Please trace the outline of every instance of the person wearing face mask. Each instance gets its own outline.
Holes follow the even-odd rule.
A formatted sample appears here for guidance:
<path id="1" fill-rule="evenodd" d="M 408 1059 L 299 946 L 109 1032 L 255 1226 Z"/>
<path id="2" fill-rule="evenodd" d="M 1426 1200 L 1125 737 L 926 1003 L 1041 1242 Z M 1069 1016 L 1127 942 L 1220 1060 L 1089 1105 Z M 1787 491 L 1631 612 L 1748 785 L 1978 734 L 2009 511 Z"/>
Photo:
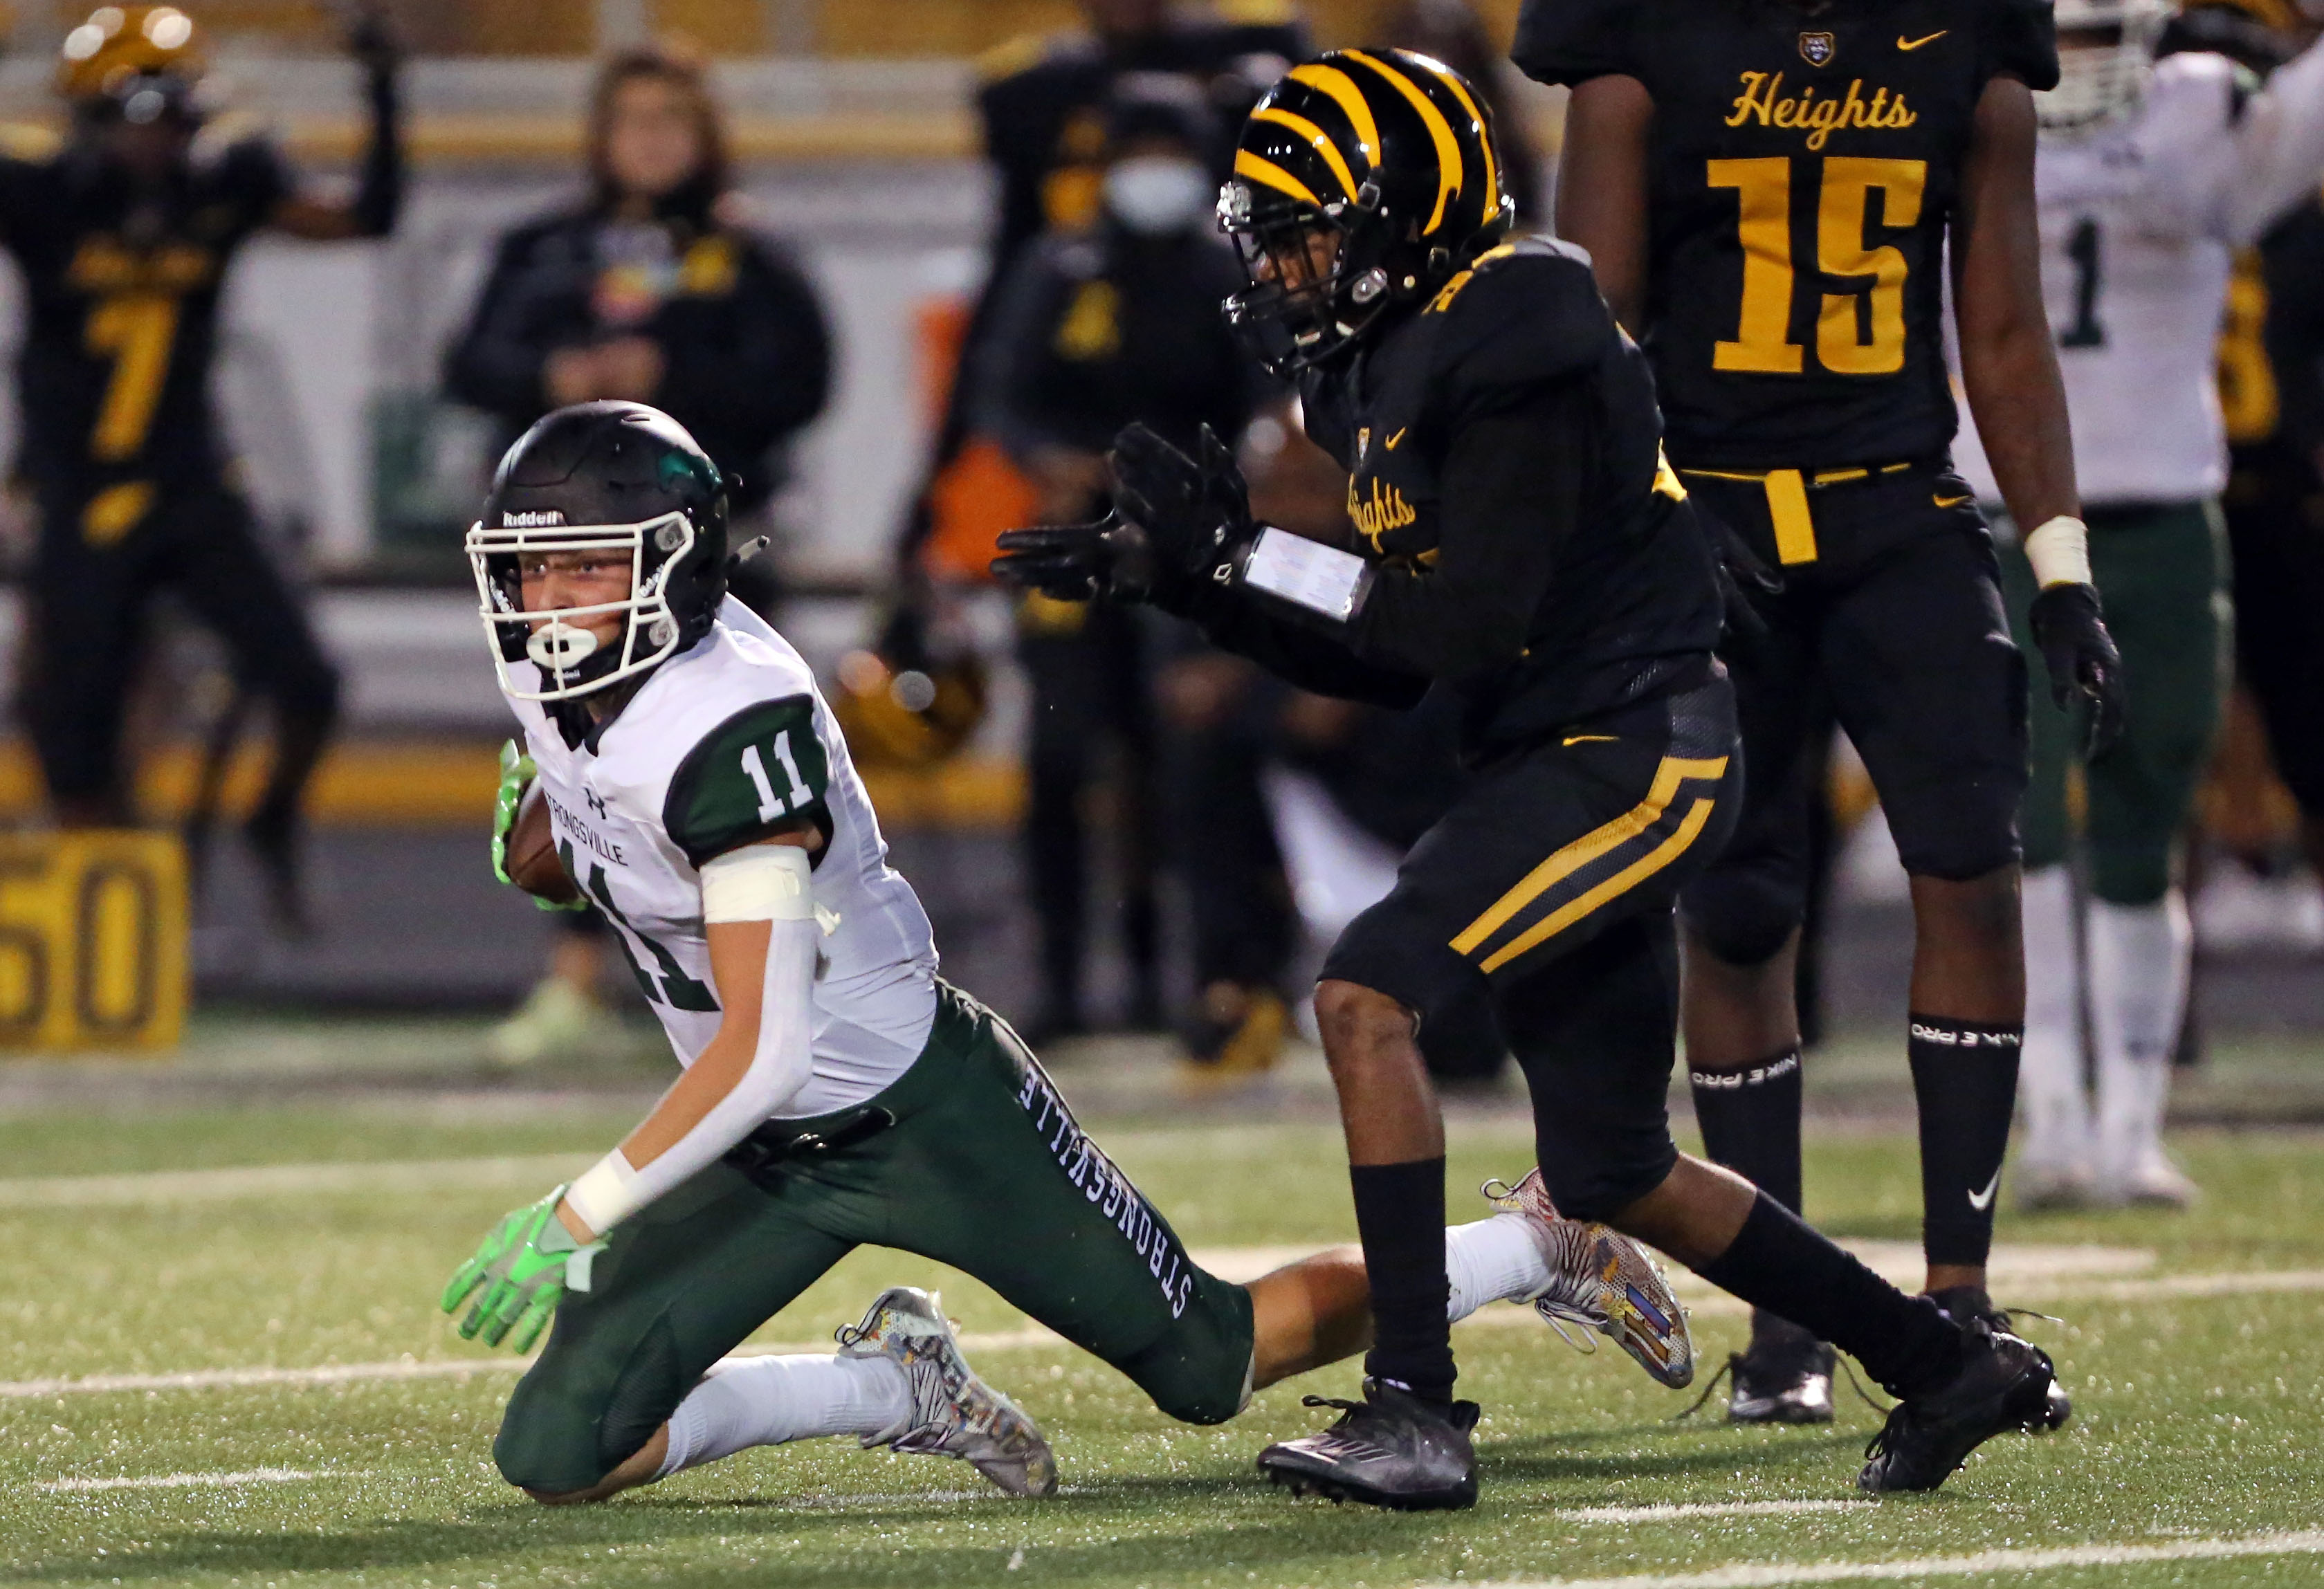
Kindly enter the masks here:
<path id="1" fill-rule="evenodd" d="M 1222 436 L 1240 435 L 1259 398 L 1258 372 L 1221 318 L 1216 305 L 1239 280 L 1239 268 L 1211 226 L 1217 124 L 1198 90 L 1180 78 L 1156 75 L 1123 79 L 1108 108 L 1102 211 L 1087 229 L 1054 228 L 1026 252 L 998 287 L 987 335 L 971 354 L 971 416 L 1037 487 L 1045 522 L 1066 522 L 1102 510 L 1109 484 L 1102 456 L 1120 427 L 1135 420 L 1191 445 L 1205 423 Z M 1052 601 L 1034 594 L 1020 606 L 1020 655 L 1034 690 L 1025 856 L 1041 935 L 1041 1003 L 1032 1029 L 1050 1035 L 1081 1029 L 1086 835 L 1078 813 L 1081 796 L 1111 757 L 1118 769 L 1122 948 L 1130 971 L 1130 1024 L 1150 1027 L 1161 1016 L 1153 873 L 1155 757 L 1147 631 L 1132 611 Z"/>
<path id="2" fill-rule="evenodd" d="M 498 418 L 505 445 L 553 409 L 595 400 L 649 400 L 677 418 L 720 465 L 739 520 L 762 511 L 785 476 L 783 448 L 825 409 L 830 384 L 830 337 L 818 294 L 777 245 L 746 225 L 746 207 L 730 187 L 724 128 L 702 65 L 682 48 L 669 44 L 617 52 L 600 69 L 589 106 L 587 189 L 582 197 L 504 235 L 467 327 L 447 354 L 444 373 L 448 394 Z M 511 1066 L 531 1063 L 609 1041 L 616 1028 L 597 994 L 608 964 L 604 922 L 589 909 L 565 917 L 546 977 L 489 1042 L 495 1058 Z M 737 568 L 736 592 L 757 608 L 771 604 L 776 584 L 763 560 Z"/>

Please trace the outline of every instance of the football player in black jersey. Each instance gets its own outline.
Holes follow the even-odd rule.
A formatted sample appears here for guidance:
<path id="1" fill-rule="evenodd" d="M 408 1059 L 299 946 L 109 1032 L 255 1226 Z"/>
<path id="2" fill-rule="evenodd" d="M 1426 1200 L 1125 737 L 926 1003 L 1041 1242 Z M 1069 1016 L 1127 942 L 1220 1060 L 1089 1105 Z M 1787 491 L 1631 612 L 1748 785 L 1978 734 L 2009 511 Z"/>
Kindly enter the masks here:
<path id="1" fill-rule="evenodd" d="M 1978 1442 L 2039 1412 L 2052 1376 L 2047 1358 L 1988 1317 L 1953 1321 L 1928 1298 L 1906 1298 L 1738 1176 L 1676 1152 L 1664 1107 L 1678 1016 L 1674 899 L 1729 831 L 1739 783 L 1731 689 L 1711 651 L 1721 625 L 1720 582 L 1684 487 L 1663 461 L 1652 384 L 1639 350 L 1617 328 L 1578 250 L 1540 239 L 1507 240 L 1510 212 L 1485 111 L 1471 86 L 1435 60 L 1402 51 L 1340 51 L 1295 69 L 1247 122 L 1221 210 L 1253 280 L 1228 307 L 1275 372 L 1299 380 L 1308 433 L 1351 472 L 1348 531 L 1332 547 L 1253 521 L 1233 458 L 1210 436 L 1193 460 L 1137 427 L 1113 450 L 1116 513 L 1101 525 L 1010 532 L 995 571 L 1056 595 L 1152 601 L 1307 689 L 1406 707 L 1440 684 L 1458 695 L 1471 783 L 1403 862 L 1395 889 L 1351 924 L 1330 953 L 1315 1000 L 1342 1115 L 1376 1329 L 1364 1394 L 1330 1430 L 1268 1447 L 1260 1467 L 1291 1487 L 1399 1508 L 1463 1506 L 1474 1501 L 1473 1403 L 1456 1401 L 1446 1311 L 1443 1127 L 1414 1036 L 1435 1012 L 1488 995 L 1533 1093 L 1539 1167 L 1509 1196 L 1650 1241 L 1728 1290 L 1837 1339 L 1902 1399 L 1860 1479 L 1868 1491 L 1935 1487 Z"/>
<path id="2" fill-rule="evenodd" d="M 2033 93 L 2058 79 L 2047 0 L 1526 0 L 1514 55 L 1536 79 L 1571 86 L 1558 230 L 1588 250 L 1609 304 L 1647 350 L 1668 427 L 1668 454 L 1697 498 L 1782 575 L 1783 591 L 1756 602 L 1768 632 L 1731 656 L 1749 776 L 1734 841 L 1687 891 L 1687 1047 L 1706 1150 L 1791 1206 L 1799 1203 L 1801 1079 L 1793 967 L 1804 899 L 1809 704 L 1820 686 L 1868 766 L 1911 881 L 1917 931 L 1909 1018 L 1911 1070 L 1919 1105 L 1928 1290 L 1962 1317 L 1991 1311 L 1983 1285 L 2024 1017 L 2015 816 L 2027 779 L 2026 667 L 2009 638 L 1988 532 L 1948 459 L 1956 421 L 1941 326 L 1949 258 L 1964 387 L 2043 584 L 2031 617 L 2061 703 L 2079 694 L 2101 745 L 2119 722 L 2119 667 L 2089 574 L 2061 386 L 2039 290 Z M 1743 1421 L 1830 1419 L 1830 1353 L 1800 1330 L 1762 1315 L 1736 1371 L 1729 1415 Z"/>
<path id="3" fill-rule="evenodd" d="M 245 829 L 284 915 L 296 919 L 296 844 L 301 793 L 335 719 L 338 684 L 298 603 L 255 537 L 209 397 L 220 295 L 232 255 L 262 228 L 318 240 L 385 236 L 392 227 L 401 186 L 393 41 L 376 15 L 363 13 L 349 44 L 364 70 L 374 124 L 356 191 L 346 203 L 306 196 L 270 142 L 206 115 L 197 94 L 202 46 L 187 14 L 170 6 L 105 6 L 66 36 L 58 82 L 72 117 L 60 147 L 0 152 L 0 240 L 25 275 L 28 320 L 15 373 L 23 437 L 19 471 L 32 491 L 41 524 L 30 588 L 36 645 L 28 723 L 60 821 L 109 825 L 132 817 L 118 757 L 123 706 L 144 610 L 158 589 L 170 588 L 226 642 L 240 685 L 272 701 L 277 736 L 270 782 Z"/>

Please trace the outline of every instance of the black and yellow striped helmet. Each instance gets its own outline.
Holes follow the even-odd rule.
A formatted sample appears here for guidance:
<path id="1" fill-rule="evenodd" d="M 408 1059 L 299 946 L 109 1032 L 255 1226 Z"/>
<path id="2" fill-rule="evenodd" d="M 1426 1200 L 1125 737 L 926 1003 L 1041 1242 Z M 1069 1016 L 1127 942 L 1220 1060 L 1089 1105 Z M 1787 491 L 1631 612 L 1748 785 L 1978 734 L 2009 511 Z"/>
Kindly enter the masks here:
<path id="1" fill-rule="evenodd" d="M 1429 57 L 1397 50 L 1343 50 L 1296 67 L 1272 88 L 1245 123 L 1220 207 L 1222 229 L 1236 239 L 1253 286 L 1228 301 L 1227 313 L 1271 371 L 1283 377 L 1314 366 L 1359 340 L 1393 306 L 1424 298 L 1504 235 L 1515 217 L 1484 97 L 1458 73 Z"/>

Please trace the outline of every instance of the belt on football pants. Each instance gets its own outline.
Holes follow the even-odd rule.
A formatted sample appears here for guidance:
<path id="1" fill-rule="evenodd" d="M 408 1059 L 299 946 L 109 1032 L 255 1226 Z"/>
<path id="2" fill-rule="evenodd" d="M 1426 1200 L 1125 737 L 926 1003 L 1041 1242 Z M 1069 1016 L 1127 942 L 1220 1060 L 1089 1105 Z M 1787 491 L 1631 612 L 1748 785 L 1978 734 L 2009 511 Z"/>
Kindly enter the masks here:
<path id="1" fill-rule="evenodd" d="M 879 1106 L 866 1106 L 819 1122 L 815 1129 L 802 1129 L 791 1123 L 770 1121 L 742 1139 L 725 1156 L 727 1161 L 747 1176 L 764 1171 L 783 1160 L 818 1154 L 855 1145 L 896 1125 L 896 1116 Z"/>
<path id="2" fill-rule="evenodd" d="M 1920 461 L 1907 461 L 1881 465 L 1858 466 L 1814 471 L 1795 468 L 1767 471 L 1731 471 L 1681 468 L 1678 473 L 1688 477 L 1760 483 L 1765 492 L 1779 563 L 1786 567 L 1815 563 L 1819 555 L 1812 516 L 1808 502 L 1807 491 L 1906 473 L 1921 465 Z"/>

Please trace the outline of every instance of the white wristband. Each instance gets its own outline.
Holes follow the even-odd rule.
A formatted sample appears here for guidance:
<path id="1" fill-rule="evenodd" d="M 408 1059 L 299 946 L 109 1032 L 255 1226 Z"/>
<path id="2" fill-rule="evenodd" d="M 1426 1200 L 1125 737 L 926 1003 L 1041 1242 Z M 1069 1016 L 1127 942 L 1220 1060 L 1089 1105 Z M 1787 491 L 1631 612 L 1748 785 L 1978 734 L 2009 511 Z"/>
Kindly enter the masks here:
<path id="1" fill-rule="evenodd" d="M 2044 522 L 2025 537 L 2022 547 L 2036 577 L 2037 587 L 2044 589 L 2061 584 L 2095 584 L 2088 548 L 2088 529 L 2082 519 L 2061 514 Z"/>
<path id="2" fill-rule="evenodd" d="M 788 844 L 759 844 L 714 858 L 701 868 L 701 888 L 705 922 L 709 923 L 815 919 L 811 863 L 806 850 Z"/>
<path id="3" fill-rule="evenodd" d="M 1372 579 L 1372 568 L 1360 557 L 1270 526 L 1261 532 L 1240 574 L 1244 583 L 1342 623 L 1351 620 L 1360 608 Z"/>
<path id="4" fill-rule="evenodd" d="M 636 1191 L 637 1174 L 617 1147 L 569 1185 L 564 1199 L 595 1235 L 601 1236 L 643 1205 Z"/>

